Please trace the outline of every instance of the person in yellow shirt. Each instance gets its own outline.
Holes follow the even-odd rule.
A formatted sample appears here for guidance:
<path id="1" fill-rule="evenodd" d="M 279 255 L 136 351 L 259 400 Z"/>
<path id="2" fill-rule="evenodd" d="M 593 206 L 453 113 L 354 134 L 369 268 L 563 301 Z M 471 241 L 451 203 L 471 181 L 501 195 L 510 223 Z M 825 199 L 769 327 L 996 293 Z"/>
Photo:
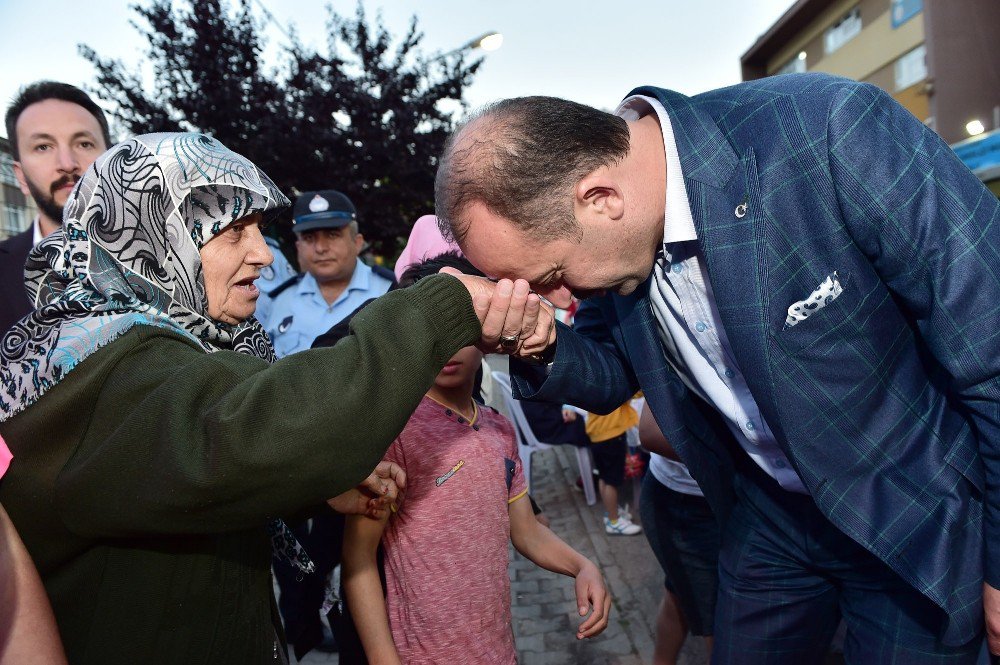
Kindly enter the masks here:
<path id="1" fill-rule="evenodd" d="M 619 507 L 619 488 L 623 485 L 627 442 L 626 434 L 629 429 L 638 425 L 639 416 L 629 401 L 607 415 L 588 414 L 586 425 L 586 432 L 592 444 L 591 448 L 595 466 L 599 475 L 599 493 L 606 512 L 604 522 L 606 533 L 613 535 L 636 535 L 642 532 L 641 527 L 632 522 L 628 513 Z"/>

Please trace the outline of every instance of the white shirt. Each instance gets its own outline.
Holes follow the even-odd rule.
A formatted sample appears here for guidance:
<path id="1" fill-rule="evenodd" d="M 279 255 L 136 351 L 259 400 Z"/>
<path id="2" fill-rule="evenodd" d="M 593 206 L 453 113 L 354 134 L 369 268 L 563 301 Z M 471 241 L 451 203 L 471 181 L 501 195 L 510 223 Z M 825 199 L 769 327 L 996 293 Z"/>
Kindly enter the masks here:
<path id="1" fill-rule="evenodd" d="M 33 231 L 33 246 L 38 245 L 44 238 L 40 226 L 40 221 L 38 216 L 36 216 L 33 221 L 32 225 Z"/>
<path id="2" fill-rule="evenodd" d="M 683 463 L 669 459 L 656 453 L 650 453 L 649 471 L 658 482 L 676 492 L 697 496 L 704 496 L 696 481 L 692 478 L 687 468 Z"/>
<path id="3" fill-rule="evenodd" d="M 650 301 L 667 361 L 688 388 L 705 400 L 719 412 L 741 446 L 755 463 L 787 490 L 807 494 L 807 490 L 778 444 L 758 408 L 739 367 L 725 332 L 699 246 L 670 119 L 662 105 L 655 99 L 634 95 L 623 102 L 615 113 L 624 119 L 634 121 L 654 111 L 657 115 L 663 136 L 666 161 L 666 198 L 662 257 L 658 257 L 650 287 Z"/>

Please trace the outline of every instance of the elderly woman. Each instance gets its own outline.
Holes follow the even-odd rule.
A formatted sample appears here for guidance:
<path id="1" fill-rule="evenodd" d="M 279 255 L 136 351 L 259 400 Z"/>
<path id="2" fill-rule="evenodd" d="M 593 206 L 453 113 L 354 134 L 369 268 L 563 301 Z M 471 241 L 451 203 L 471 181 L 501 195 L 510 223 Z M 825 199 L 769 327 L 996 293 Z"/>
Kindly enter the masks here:
<path id="1" fill-rule="evenodd" d="M 307 570 L 310 564 L 278 519 L 340 495 L 335 507 L 364 510 L 364 500 L 346 492 L 368 476 L 446 361 L 460 348 L 480 340 L 483 317 L 499 336 L 505 312 L 524 311 L 523 284 L 499 301 L 466 280 L 442 276 L 385 296 L 357 317 L 350 337 L 334 348 L 305 351 L 274 363 L 269 340 L 252 316 L 258 291 L 252 282 L 271 261 L 259 225 L 289 202 L 253 164 L 204 135 L 160 134 L 132 138 L 104 154 L 84 175 L 67 204 L 63 229 L 39 245 L 29 259 L 25 279 L 37 308 L 2 339 L 0 430 L 18 461 L 0 489 L 0 497 L 34 559 L 49 594 L 67 654 L 71 663 L 265 663 L 285 660 L 268 571 L 273 547 Z M 508 313 L 506 327 L 522 318 Z"/>

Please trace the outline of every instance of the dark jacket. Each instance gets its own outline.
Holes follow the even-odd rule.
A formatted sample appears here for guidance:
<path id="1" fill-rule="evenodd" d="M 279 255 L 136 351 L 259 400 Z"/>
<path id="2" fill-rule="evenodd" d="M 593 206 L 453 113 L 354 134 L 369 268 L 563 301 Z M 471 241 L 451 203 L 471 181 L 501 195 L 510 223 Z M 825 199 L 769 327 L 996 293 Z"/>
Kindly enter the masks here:
<path id="1" fill-rule="evenodd" d="M 355 486 L 376 466 L 441 368 L 457 350 L 478 340 L 480 329 L 467 292 L 456 279 L 435 277 L 403 292 L 388 294 L 354 319 L 353 335 L 335 348 L 303 351 L 269 365 L 254 357 L 226 351 L 207 354 L 191 342 L 161 328 L 138 326 L 88 358 L 32 405 L 0 425 L 15 459 L 0 489 L 0 496 L 34 560 L 49 594 L 69 660 L 75 664 L 195 663 L 249 665 L 274 662 L 279 632 L 270 578 L 271 547 L 265 527 L 272 518 L 291 515 Z"/>
<path id="2" fill-rule="evenodd" d="M 0 243 L 0 337 L 15 323 L 33 309 L 24 285 L 24 268 L 27 257 L 33 246 L 33 230 L 30 226 L 27 230 Z"/>

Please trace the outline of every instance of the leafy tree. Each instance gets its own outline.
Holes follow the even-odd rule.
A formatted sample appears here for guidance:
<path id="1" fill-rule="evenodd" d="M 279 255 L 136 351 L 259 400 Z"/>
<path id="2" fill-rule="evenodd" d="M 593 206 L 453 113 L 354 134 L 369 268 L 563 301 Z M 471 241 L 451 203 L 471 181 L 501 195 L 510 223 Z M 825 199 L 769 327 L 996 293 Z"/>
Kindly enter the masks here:
<path id="1" fill-rule="evenodd" d="M 433 179 L 438 155 L 455 122 L 451 112 L 465 106 L 463 97 L 482 61 L 466 62 L 462 53 L 432 58 L 420 50 L 422 36 L 415 16 L 399 41 L 384 27 L 380 16 L 370 23 L 360 3 L 354 16 L 346 19 L 330 9 L 325 53 L 305 47 L 293 32 L 279 50 L 278 63 L 268 68 L 261 58 L 264 46 L 260 24 L 251 11 L 251 0 L 238 0 L 234 8 L 222 0 L 185 0 L 184 7 L 174 7 L 170 0 L 152 0 L 148 5 L 131 7 L 142 21 L 131 23 L 150 43 L 146 56 L 153 73 L 147 88 L 137 66 L 101 57 L 92 47 L 80 45 L 81 54 L 97 69 L 95 95 L 110 104 L 113 118 L 130 134 L 164 131 L 195 130 L 211 134 L 226 146 L 254 160 L 286 193 L 331 188 L 345 192 L 357 206 L 364 235 L 380 253 L 394 253 L 400 248 L 414 219 L 433 210 Z"/>

